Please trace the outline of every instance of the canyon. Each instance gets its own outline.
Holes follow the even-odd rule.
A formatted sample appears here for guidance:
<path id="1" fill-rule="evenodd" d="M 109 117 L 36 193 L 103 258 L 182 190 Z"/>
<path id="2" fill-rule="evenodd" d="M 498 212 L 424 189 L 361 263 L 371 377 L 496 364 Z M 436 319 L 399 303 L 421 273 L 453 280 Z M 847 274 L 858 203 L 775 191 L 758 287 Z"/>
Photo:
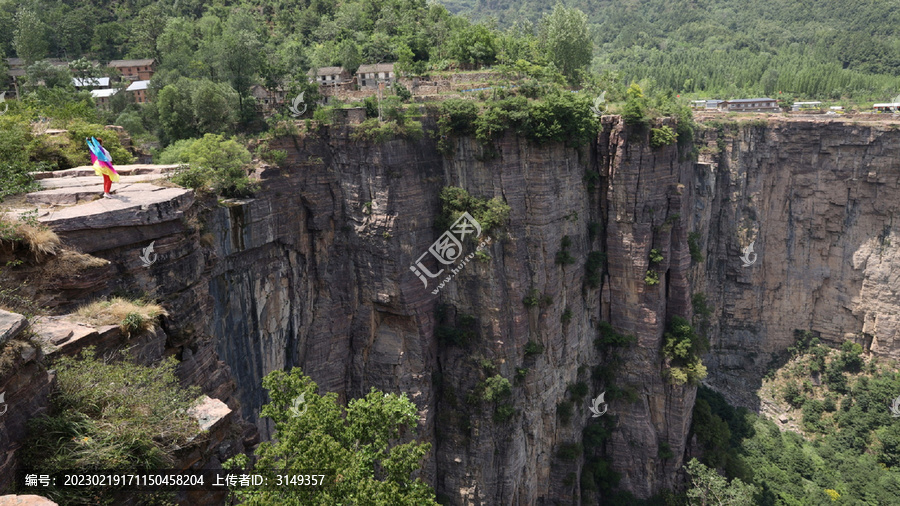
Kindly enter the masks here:
<path id="1" fill-rule="evenodd" d="M 760 410 L 755 391 L 766 371 L 794 341 L 794 331 L 810 331 L 831 346 L 852 339 L 874 355 L 898 359 L 900 245 L 893 216 L 900 198 L 900 133 L 891 121 L 781 117 L 708 120 L 695 129 L 694 145 L 650 147 L 648 131 L 603 115 L 599 136 L 590 146 L 536 145 L 507 132 L 491 150 L 472 138 L 452 138 L 452 155 L 440 153 L 432 136 L 375 143 L 353 137 L 353 126 L 338 123 L 311 133 L 283 133 L 267 143 L 289 154 L 281 167 L 259 164 L 254 175 L 262 185 L 255 198 L 221 200 L 158 183 L 159 173 L 134 169 L 130 201 L 81 203 L 68 195 L 93 192 L 95 181 L 82 168 L 47 180 L 61 183 L 28 201 L 40 204 L 37 219 L 54 229 L 71 248 L 108 261 L 81 275 L 55 280 L 36 295 L 61 314 L 95 298 L 122 292 L 146 292 L 170 313 L 142 342 L 149 360 L 171 354 L 180 358 L 179 377 L 228 407 L 213 447 L 184 460 L 185 466 L 211 466 L 271 435 L 274 428 L 258 415 L 267 398 L 260 381 L 270 371 L 296 367 L 345 402 L 374 389 L 406 393 L 420 410 L 419 436 L 434 444 L 421 473 L 447 504 L 553 504 L 580 501 L 583 454 L 564 459 L 559 449 L 582 441 L 582 431 L 593 422 L 589 401 L 612 387 L 591 377 L 592 368 L 614 364 L 615 388 L 628 394 L 607 397 L 611 434 L 596 452 L 621 476 L 617 486 L 643 499 L 675 486 L 691 444 L 689 433 L 697 385 L 675 385 L 667 378 L 661 350 L 666 325 L 675 315 L 696 321 L 691 297 L 702 292 L 713 310 L 704 326 L 711 346 L 702 358 L 710 373 L 703 382 L 737 405 Z M 461 187 L 477 198 L 501 198 L 510 208 L 508 221 L 486 232 L 492 242 L 435 295 L 436 279 L 424 284 L 410 269 L 444 231 L 434 227 L 441 210 L 440 191 L 447 186 Z M 18 447 L 26 419 L 44 410 L 51 384 L 42 352 L 25 353 L 0 383 L 10 410 L 1 420 L 4 456 Z M 498 374 L 511 382 L 512 415 L 498 421 L 490 404 L 470 395 L 486 377 Z M 115 329 L 89 329 L 72 339 L 77 322 L 67 320 L 37 333 L 51 340 L 61 332 L 74 342 L 65 353 L 73 353 L 87 342 L 119 346 Z M 595 344 L 603 321 L 636 341 L 615 356 Z M 460 325 L 469 320 L 475 337 L 463 345 L 437 339 L 439 327 Z M 606 253 L 597 287 L 587 282 L 585 264 L 591 252 Z M 139 256 L 152 241 L 159 258 L 147 267 Z M 752 242 L 757 260 L 745 268 L 741 255 Z M 571 385 L 589 384 L 589 395 L 573 399 Z M 571 421 L 558 413 L 567 398 L 573 403 Z M 559 250 L 566 250 L 574 262 L 557 262 Z M 646 282 L 650 269 L 658 274 L 658 284 Z M 475 243 L 463 243 L 464 254 L 475 252 Z M 434 128 L 433 119 L 425 118 L 426 132 Z M 663 257 L 652 262 L 651 249 Z"/>

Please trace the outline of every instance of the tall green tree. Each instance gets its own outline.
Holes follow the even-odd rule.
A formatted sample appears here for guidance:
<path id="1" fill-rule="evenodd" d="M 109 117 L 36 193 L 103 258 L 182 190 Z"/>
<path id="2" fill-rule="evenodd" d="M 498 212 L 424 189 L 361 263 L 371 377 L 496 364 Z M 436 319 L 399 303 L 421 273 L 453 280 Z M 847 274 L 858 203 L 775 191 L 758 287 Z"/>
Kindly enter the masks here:
<path id="1" fill-rule="evenodd" d="M 636 83 L 632 82 L 625 93 L 626 97 L 626 101 L 623 112 L 623 118 L 626 124 L 641 126 L 646 124 L 648 112 L 648 100 L 640 86 Z"/>
<path id="2" fill-rule="evenodd" d="M 24 60 L 29 65 L 46 57 L 49 49 L 49 29 L 46 24 L 42 21 L 34 11 L 25 9 L 18 10 L 15 20 L 15 27 L 13 42 L 14 47 L 18 56 Z"/>
<path id="3" fill-rule="evenodd" d="M 352 74 L 356 72 L 359 67 L 362 63 L 362 57 L 358 45 L 353 41 L 349 39 L 346 39 L 341 42 L 338 48 L 338 57 L 340 60 L 340 65 Z"/>
<path id="4" fill-rule="evenodd" d="M 180 75 L 193 76 L 193 70 L 203 66 L 202 62 L 198 58 L 198 36 L 194 23 L 190 20 L 183 18 L 171 18 L 167 22 L 161 34 L 157 37 L 156 44 L 157 53 L 160 59 L 160 70 L 175 70 Z"/>
<path id="5" fill-rule="evenodd" d="M 191 94 L 191 99 L 194 117 L 199 133 L 219 133 L 228 132 L 232 129 L 234 122 L 234 114 L 238 100 L 237 94 L 231 87 L 224 83 L 215 83 L 206 79 L 195 82 Z"/>
<path id="6" fill-rule="evenodd" d="M 577 8 L 567 8 L 558 2 L 550 14 L 543 18 L 540 25 L 540 36 L 548 54 L 549 60 L 572 82 L 578 81 L 580 73 L 586 70 L 591 61 L 593 44 L 589 35 L 587 23 L 587 16 Z"/>
<path id="7" fill-rule="evenodd" d="M 753 496 L 756 490 L 754 486 L 747 484 L 736 478 L 729 483 L 727 479 L 719 474 L 713 469 L 708 468 L 696 459 L 692 459 L 685 467 L 689 475 L 691 488 L 687 492 L 688 501 L 691 506 L 754 506 Z"/>
<path id="8" fill-rule="evenodd" d="M 158 38 L 166 29 L 168 19 L 164 7 L 159 3 L 153 3 L 141 10 L 132 22 L 129 39 L 130 47 L 128 53 L 134 58 L 151 58 L 158 59 L 160 55 L 157 45 Z"/>
<path id="9" fill-rule="evenodd" d="M 453 31 L 450 42 L 449 56 L 462 63 L 481 64 L 491 64 L 496 61 L 497 49 L 496 34 L 483 24 L 473 24 L 457 28 Z"/>
<path id="10" fill-rule="evenodd" d="M 329 470 L 325 486 L 318 488 L 309 487 L 244 489 L 237 493 L 245 505 L 330 506 L 338 504 L 363 504 L 379 506 L 437 506 L 433 489 L 419 478 L 412 477 L 432 445 L 413 440 L 418 417 L 415 405 L 404 395 L 382 393 L 373 389 L 364 397 L 351 400 L 345 409 L 339 405 L 335 393 L 317 394 L 317 385 L 297 367 L 290 372 L 274 371 L 262 381 L 272 401 L 262 408 L 262 415 L 274 421 L 276 431 L 271 442 L 261 443 L 255 452 L 257 459 L 256 468 L 283 474 L 282 470 Z M 248 460 L 244 457 L 235 459 L 226 465 L 244 465 Z"/>
<path id="11" fill-rule="evenodd" d="M 197 135 L 197 130 L 194 120 L 193 104 L 191 98 L 191 92 L 185 79 L 178 82 L 167 85 L 159 91 L 155 104 L 157 109 L 160 129 L 160 138 L 165 145 L 179 139 L 185 139 Z"/>
<path id="12" fill-rule="evenodd" d="M 263 44 L 259 36 L 260 30 L 254 17 L 245 11 L 235 11 L 224 24 L 222 34 L 212 44 L 216 64 L 215 69 L 217 76 L 227 81 L 238 94 L 239 100 L 239 119 L 244 124 L 250 123 L 255 114 L 255 103 L 250 95 L 250 88 L 264 68 L 263 53 Z"/>

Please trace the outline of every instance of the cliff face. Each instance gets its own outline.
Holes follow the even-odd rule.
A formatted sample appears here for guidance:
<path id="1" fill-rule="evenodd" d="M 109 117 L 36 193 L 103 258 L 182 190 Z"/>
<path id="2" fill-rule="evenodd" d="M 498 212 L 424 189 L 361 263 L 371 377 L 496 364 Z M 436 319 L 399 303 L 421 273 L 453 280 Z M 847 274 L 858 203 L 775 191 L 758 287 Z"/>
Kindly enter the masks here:
<path id="1" fill-rule="evenodd" d="M 257 416 L 266 399 L 260 379 L 271 370 L 300 366 L 325 391 L 338 392 L 342 399 L 361 396 L 370 388 L 407 393 L 421 410 L 420 434 L 435 445 L 422 473 L 451 504 L 546 504 L 579 501 L 583 459 L 603 457 L 621 477 L 620 487 L 644 498 L 673 485 L 682 462 L 697 388 L 667 382 L 659 349 L 666 324 L 673 316 L 692 317 L 691 294 L 703 291 L 715 310 L 709 324 L 708 383 L 738 403 L 754 407 L 754 389 L 773 355 L 793 344 L 795 329 L 813 331 L 832 344 L 853 338 L 881 356 L 897 355 L 896 236 L 892 219 L 898 190 L 897 133 L 885 126 L 774 119 L 767 124 L 724 125 L 697 133 L 703 149 L 700 164 L 681 157 L 677 146 L 650 149 L 646 132 L 634 132 L 614 116 L 606 116 L 596 142 L 579 150 L 561 145 L 538 146 L 508 134 L 489 151 L 472 139 L 454 139 L 452 157 L 441 156 L 431 138 L 374 143 L 352 139 L 347 126 L 324 128 L 315 135 L 288 135 L 269 141 L 270 148 L 289 152 L 284 168 L 262 166 L 258 198 L 214 204 L 179 190 L 133 186 L 130 201 L 90 203 L 41 216 L 74 247 L 111 261 L 88 276 L 59 280 L 54 305 L 61 308 L 113 291 L 143 291 L 160 299 L 171 314 L 163 323 L 164 353 L 182 357 L 181 378 L 235 408 L 267 438 L 273 429 Z M 489 244 L 455 273 L 436 294 L 437 278 L 426 285 L 410 269 L 444 231 L 433 226 L 441 208 L 440 190 L 455 185 L 480 198 L 500 197 L 510 206 L 509 220 L 488 232 Z M 606 391 L 611 434 L 602 447 L 569 452 L 592 423 L 589 401 Z M 637 340 L 613 356 L 595 346 L 601 320 Z M 606 254 L 596 287 L 588 286 L 585 265 L 592 251 Z M 486 379 L 499 375 L 510 382 L 510 395 L 495 400 L 485 393 Z M 159 261 L 145 268 L 139 251 L 154 240 Z M 744 268 L 739 256 L 753 241 L 757 262 Z M 700 263 L 691 259 L 688 243 L 695 242 L 705 258 Z M 613 382 L 591 373 L 597 365 L 612 371 Z M 647 283 L 648 269 L 658 273 L 659 284 Z M 663 260 L 650 263 L 650 249 L 657 249 Z M 463 254 L 473 255 L 475 243 L 463 243 Z M 45 396 L 49 386 L 42 383 L 32 389 Z M 454 327 L 465 339 L 445 338 Z"/>
<path id="2" fill-rule="evenodd" d="M 436 445 L 424 472 L 440 493 L 458 504 L 536 504 L 543 500 L 577 499 L 580 472 L 581 458 L 569 461 L 556 456 L 561 444 L 581 442 L 581 432 L 590 418 L 589 401 L 607 386 L 591 383 L 587 369 L 605 360 L 594 347 L 599 320 L 608 318 L 618 331 L 635 334 L 639 342 L 628 350 L 615 383 L 636 393 L 636 401 L 611 400 L 608 413 L 619 421 L 606 450 L 626 489 L 644 497 L 672 483 L 681 458 L 659 459 L 659 445 L 666 442 L 679 457 L 683 453 L 695 388 L 670 386 L 661 377 L 659 346 L 667 314 L 690 316 L 687 278 L 690 262 L 681 218 L 688 212 L 680 183 L 691 178 L 692 162 L 679 162 L 675 146 L 651 151 L 639 134 L 631 144 L 618 117 L 607 117 L 598 143 L 581 151 L 557 145 L 537 147 L 511 135 L 501 139 L 492 158 L 475 140 L 457 139 L 453 157 L 441 157 L 431 140 L 398 140 L 376 145 L 351 141 L 345 128 L 333 128 L 318 136 L 278 138 L 269 147 L 288 151 L 287 169 L 264 168 L 262 197 L 215 211 L 205 227 L 216 235 L 215 249 L 220 260 L 209 285 L 214 307 L 210 316 L 219 354 L 234 373 L 245 417 L 254 420 L 265 398 L 259 384 L 265 372 L 298 365 L 324 389 L 355 398 L 371 388 L 407 392 L 421 409 L 423 434 Z M 433 227 L 441 206 L 437 195 L 444 186 L 461 186 L 480 198 L 501 197 L 510 207 L 510 217 L 485 250 L 490 258 L 471 261 L 435 296 L 436 281 L 426 287 L 409 269 L 442 232 Z M 513 383 L 510 401 L 516 413 L 506 421 L 494 421 L 495 404 L 478 399 L 479 383 L 497 373 Z M 452 320 L 466 314 L 474 318 L 475 341 L 460 347 L 437 340 L 438 306 Z M 585 262 L 589 251 L 608 251 L 608 271 L 600 288 L 585 288 Z M 567 424 L 557 416 L 557 404 L 567 399 L 566 387 L 579 381 L 590 383 L 589 395 L 574 400 L 575 417 Z M 651 247 L 663 251 L 659 286 L 644 282 Z M 566 235 L 573 263 L 559 266 L 554 260 Z M 543 353 L 525 355 L 528 341 L 542 344 Z M 522 302 L 534 289 L 542 301 L 533 307 Z M 590 222 L 600 233 L 588 233 Z M 271 429 L 259 423 L 264 436 Z"/>
<path id="3" fill-rule="evenodd" d="M 715 308 L 713 323 L 713 350 L 706 360 L 710 369 L 709 383 L 733 402 L 757 409 L 759 400 L 753 395 L 768 364 L 795 341 L 794 330 L 809 331 L 830 345 L 838 346 L 844 341 L 853 340 L 880 357 L 900 358 L 900 302 L 896 275 L 900 268 L 896 216 L 900 186 L 898 163 L 900 134 L 896 124 L 772 118 L 766 125 L 747 123 L 710 129 L 700 140 L 717 152 L 701 159 L 689 189 L 692 204 L 691 229 L 700 232 L 706 261 L 693 269 L 696 291 L 704 291 Z M 747 268 L 739 257 L 752 241 L 758 260 Z"/>

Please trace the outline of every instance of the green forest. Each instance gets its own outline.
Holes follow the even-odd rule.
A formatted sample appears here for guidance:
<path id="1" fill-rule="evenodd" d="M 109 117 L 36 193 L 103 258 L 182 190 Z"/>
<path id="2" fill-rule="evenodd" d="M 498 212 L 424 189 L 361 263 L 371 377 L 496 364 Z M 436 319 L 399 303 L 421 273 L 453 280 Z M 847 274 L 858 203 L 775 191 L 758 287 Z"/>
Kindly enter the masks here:
<path id="1" fill-rule="evenodd" d="M 731 98 L 746 96 L 790 94 L 799 98 L 826 100 L 850 99 L 859 101 L 886 100 L 900 94 L 900 12 L 892 2 L 864 0 L 799 2 L 784 0 L 630 0 L 624 2 L 571 0 L 563 3 L 587 13 L 595 49 L 592 69 L 597 72 L 614 72 L 623 80 L 649 80 L 663 89 L 706 97 Z M 551 3 L 529 0 L 444 0 L 444 4 L 453 12 L 465 14 L 479 20 L 490 20 L 507 30 L 515 31 L 539 22 L 541 16 L 553 8 Z"/>
<path id="2" fill-rule="evenodd" d="M 765 506 L 838 504 L 867 505 L 896 505 L 900 492 L 900 418 L 892 416 L 891 406 L 900 386 L 900 377 L 895 362 L 864 356 L 861 345 L 847 341 L 838 349 L 826 347 L 808 332 L 796 331 L 796 346 L 790 348 L 785 366 L 770 370 L 761 393 L 787 412 L 777 422 L 728 404 L 721 394 L 701 386 L 694 410 L 692 432 L 703 451 L 701 462 L 722 472 L 729 477 L 754 486 L 752 504 Z M 778 424 L 789 423 L 794 430 L 783 430 Z"/>

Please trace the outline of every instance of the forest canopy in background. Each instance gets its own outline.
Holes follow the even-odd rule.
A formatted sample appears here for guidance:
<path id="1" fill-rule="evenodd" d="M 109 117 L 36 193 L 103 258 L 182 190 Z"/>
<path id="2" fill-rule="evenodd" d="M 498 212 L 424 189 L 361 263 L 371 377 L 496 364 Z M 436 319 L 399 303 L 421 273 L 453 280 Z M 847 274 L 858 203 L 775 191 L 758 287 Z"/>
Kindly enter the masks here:
<path id="1" fill-rule="evenodd" d="M 597 45 L 593 69 L 619 71 L 623 81 L 650 79 L 661 89 L 725 98 L 740 96 L 775 95 L 781 92 L 808 98 L 825 99 L 887 100 L 900 93 L 900 12 L 892 2 L 865 0 L 836 1 L 752 0 L 655 0 L 603 1 L 574 0 L 563 2 L 570 7 L 576 7 L 587 14 L 592 38 Z M 495 19 L 501 28 L 535 22 L 553 7 L 551 3 L 532 0 L 443 0 L 449 10 L 478 20 Z"/>

